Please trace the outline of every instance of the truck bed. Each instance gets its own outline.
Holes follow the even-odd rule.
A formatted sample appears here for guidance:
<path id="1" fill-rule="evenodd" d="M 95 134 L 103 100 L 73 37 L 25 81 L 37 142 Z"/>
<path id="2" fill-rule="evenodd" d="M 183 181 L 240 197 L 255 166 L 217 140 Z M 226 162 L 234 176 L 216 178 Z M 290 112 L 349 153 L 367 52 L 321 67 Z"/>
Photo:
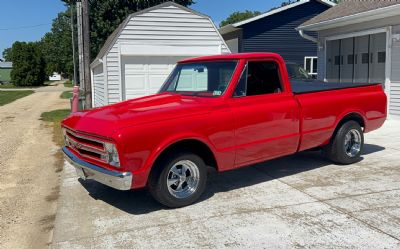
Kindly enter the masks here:
<path id="1" fill-rule="evenodd" d="M 290 81 L 293 93 L 298 94 L 299 94 L 324 91 L 341 89 L 350 88 L 354 88 L 358 87 L 375 85 L 377 84 L 365 83 L 339 83 L 329 82 L 329 83 L 321 81 L 312 80 L 308 81 L 292 80 Z"/>

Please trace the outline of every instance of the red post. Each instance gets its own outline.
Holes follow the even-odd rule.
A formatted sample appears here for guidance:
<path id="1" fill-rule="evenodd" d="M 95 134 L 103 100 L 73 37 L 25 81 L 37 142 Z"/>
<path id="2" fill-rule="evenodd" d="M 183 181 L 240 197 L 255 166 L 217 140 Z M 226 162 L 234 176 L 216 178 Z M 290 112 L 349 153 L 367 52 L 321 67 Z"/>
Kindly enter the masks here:
<path id="1" fill-rule="evenodd" d="M 72 113 L 79 111 L 78 110 L 79 94 L 79 88 L 78 86 L 74 86 L 73 89 L 72 106 L 72 111 L 71 109 Z"/>

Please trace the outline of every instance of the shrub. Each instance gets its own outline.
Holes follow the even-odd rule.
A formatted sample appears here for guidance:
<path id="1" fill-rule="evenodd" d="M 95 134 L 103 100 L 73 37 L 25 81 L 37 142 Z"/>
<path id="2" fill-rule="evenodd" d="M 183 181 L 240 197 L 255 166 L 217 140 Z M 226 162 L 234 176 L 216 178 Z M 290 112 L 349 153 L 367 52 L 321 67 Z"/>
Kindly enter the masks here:
<path id="1" fill-rule="evenodd" d="M 13 57 L 13 68 L 11 72 L 11 81 L 14 85 L 19 86 L 37 86 L 42 85 L 46 78 L 45 69 L 45 64 L 42 53 L 41 53 L 39 44 L 35 42 L 15 42 L 12 47 Z"/>

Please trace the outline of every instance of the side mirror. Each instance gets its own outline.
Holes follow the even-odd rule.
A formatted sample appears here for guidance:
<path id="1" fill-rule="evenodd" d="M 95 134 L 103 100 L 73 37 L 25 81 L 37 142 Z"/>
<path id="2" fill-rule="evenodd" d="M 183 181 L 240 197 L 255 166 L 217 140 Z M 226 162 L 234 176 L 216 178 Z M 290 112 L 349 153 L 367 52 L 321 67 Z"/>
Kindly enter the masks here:
<path id="1" fill-rule="evenodd" d="M 200 67 L 195 70 L 199 73 L 203 73 L 205 71 L 203 67 Z"/>

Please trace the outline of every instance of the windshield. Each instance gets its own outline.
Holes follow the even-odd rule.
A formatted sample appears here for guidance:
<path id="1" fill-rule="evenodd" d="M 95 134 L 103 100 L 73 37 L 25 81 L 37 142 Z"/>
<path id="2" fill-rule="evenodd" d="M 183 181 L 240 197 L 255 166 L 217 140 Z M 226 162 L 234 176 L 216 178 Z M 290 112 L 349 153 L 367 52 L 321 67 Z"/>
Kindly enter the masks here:
<path id="1" fill-rule="evenodd" d="M 297 64 L 293 63 L 287 63 L 286 65 L 290 80 L 291 79 L 308 80 L 312 79 L 308 74 L 306 70 L 301 67 Z"/>
<path id="2" fill-rule="evenodd" d="M 214 97 L 221 96 L 227 88 L 237 65 L 237 61 L 218 61 L 216 62 L 202 62 L 179 64 L 177 65 L 162 87 L 160 92 L 172 92 L 184 95 Z"/>

